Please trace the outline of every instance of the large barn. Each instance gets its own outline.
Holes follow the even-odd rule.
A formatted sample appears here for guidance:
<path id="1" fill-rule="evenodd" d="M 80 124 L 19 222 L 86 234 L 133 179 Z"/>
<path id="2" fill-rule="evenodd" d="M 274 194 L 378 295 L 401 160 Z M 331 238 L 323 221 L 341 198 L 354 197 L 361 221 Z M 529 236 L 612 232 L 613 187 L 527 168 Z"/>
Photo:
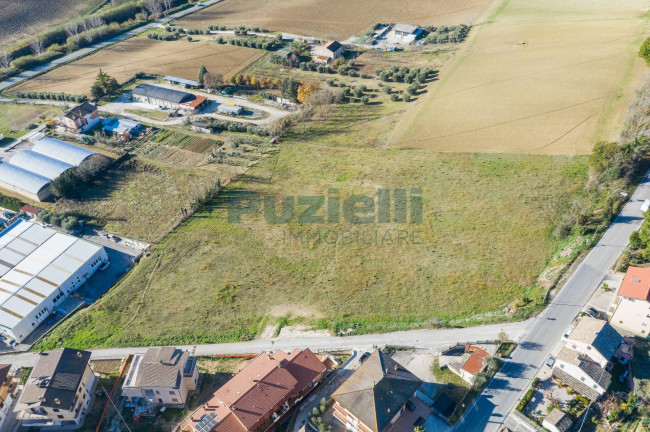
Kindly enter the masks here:
<path id="1" fill-rule="evenodd" d="M 23 220 L 18 220 L 0 234 L 0 334 L 21 343 L 60 303 L 92 276 L 95 271 L 108 261 L 107 254 L 102 246 Z"/>
<path id="2" fill-rule="evenodd" d="M 133 89 L 131 93 L 132 97 L 139 102 L 175 109 L 194 110 L 199 110 L 207 101 L 207 97 L 196 95 L 190 93 L 162 87 L 145 84 L 140 84 Z"/>
<path id="3" fill-rule="evenodd" d="M 0 187 L 37 202 L 43 201 L 50 196 L 49 183 L 67 170 L 78 165 L 97 153 L 86 149 L 54 138 L 44 137 L 37 141 L 31 149 L 23 150 L 16 153 L 5 163 L 0 163 Z"/>

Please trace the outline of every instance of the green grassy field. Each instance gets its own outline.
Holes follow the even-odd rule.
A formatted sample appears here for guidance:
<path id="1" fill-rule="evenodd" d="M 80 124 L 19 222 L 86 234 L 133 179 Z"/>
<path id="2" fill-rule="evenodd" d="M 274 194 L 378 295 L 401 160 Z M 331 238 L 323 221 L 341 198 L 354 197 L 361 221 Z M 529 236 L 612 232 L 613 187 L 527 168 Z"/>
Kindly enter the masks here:
<path id="1" fill-rule="evenodd" d="M 188 208 L 191 201 L 203 191 L 215 179 L 213 174 L 199 170 L 174 168 L 143 159 L 134 159 L 107 171 L 104 175 L 90 186 L 76 199 L 65 200 L 57 203 L 57 209 L 74 213 L 85 219 L 91 225 L 106 231 L 149 242 L 158 240 L 181 219 L 181 208 Z"/>
<path id="2" fill-rule="evenodd" d="M 54 117 L 63 113 L 62 107 L 43 105 L 17 104 L 11 103 L 0 103 L 0 133 L 9 138 L 15 138 L 22 135 L 27 132 L 25 129 L 29 124 L 39 124 Z"/>
<path id="3" fill-rule="evenodd" d="M 99 302 L 62 324 L 41 344 L 40 349 L 62 344 L 77 347 L 194 343 L 251 339 L 271 322 L 288 315 L 316 327 L 355 333 L 448 325 L 466 325 L 522 318 L 537 310 L 543 293 L 537 279 L 561 243 L 550 234 L 564 207 L 584 186 L 587 175 L 587 157 L 439 153 L 422 150 L 386 150 L 387 134 L 405 103 L 387 103 L 377 106 L 345 105 L 327 120 L 299 126 L 278 148 L 249 171 L 241 180 L 155 246 L 152 256 L 143 260 L 124 281 Z M 243 219 L 241 225 L 227 222 L 226 200 L 243 190 L 278 196 L 325 194 L 329 188 L 338 188 L 342 197 L 363 193 L 374 197 L 378 188 L 421 188 L 424 212 L 422 223 L 413 225 L 385 224 L 352 225 L 346 224 L 299 225 L 295 219 L 287 225 L 267 223 L 260 213 Z M 386 233 L 401 229 L 418 232 L 419 245 L 395 241 L 378 245 L 314 242 L 299 244 L 287 242 L 287 231 L 331 229 Z"/>

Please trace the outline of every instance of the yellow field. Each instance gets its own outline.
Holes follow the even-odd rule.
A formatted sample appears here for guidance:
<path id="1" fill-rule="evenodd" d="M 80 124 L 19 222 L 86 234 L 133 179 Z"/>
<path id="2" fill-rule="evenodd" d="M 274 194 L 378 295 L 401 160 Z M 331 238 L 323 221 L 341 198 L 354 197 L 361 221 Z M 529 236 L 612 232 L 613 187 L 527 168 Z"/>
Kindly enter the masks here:
<path id="1" fill-rule="evenodd" d="M 328 1 L 312 0 L 225 0 L 200 11 L 189 15 L 178 21 L 178 26 L 202 28 L 212 24 L 219 24 L 231 26 L 259 26 L 270 30 L 328 38 L 344 39 L 354 34 L 360 35 L 366 32 L 374 22 L 399 22 L 424 25 L 441 25 L 467 23 L 480 14 L 488 7 L 492 0 L 405 0 L 398 2 L 387 0 L 368 0 L 358 1 L 332 0 Z"/>
<path id="2" fill-rule="evenodd" d="M 87 94 L 100 68 L 121 82 L 131 78 L 135 72 L 140 71 L 165 75 L 170 75 L 188 79 L 196 79 L 199 66 L 203 63 L 209 72 L 220 72 L 226 77 L 239 71 L 261 56 L 263 52 L 259 50 L 228 45 L 220 45 L 212 42 L 200 41 L 195 42 L 181 41 L 159 41 L 141 38 L 133 38 L 103 49 L 94 54 L 30 80 L 14 88 L 12 92 L 23 91 L 60 91 L 75 94 Z"/>
<path id="3" fill-rule="evenodd" d="M 441 79 L 403 118 L 392 137 L 393 146 L 400 148 L 420 148 L 441 151 L 482 152 L 515 152 L 557 154 L 587 154 L 598 139 L 617 139 L 628 106 L 642 78 L 644 68 L 636 54 L 648 23 L 641 15 L 647 11 L 648 3 L 641 0 L 624 0 L 616 3 L 606 0 L 580 0 L 569 2 L 562 0 L 505 0 L 486 22 L 472 33 L 464 50 L 441 71 Z"/>

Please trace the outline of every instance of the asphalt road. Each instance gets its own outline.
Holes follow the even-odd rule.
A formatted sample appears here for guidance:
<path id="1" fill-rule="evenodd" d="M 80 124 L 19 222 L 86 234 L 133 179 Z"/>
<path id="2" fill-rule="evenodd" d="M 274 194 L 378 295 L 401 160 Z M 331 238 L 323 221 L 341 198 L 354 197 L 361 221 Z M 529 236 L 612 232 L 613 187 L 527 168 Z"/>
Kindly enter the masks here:
<path id="1" fill-rule="evenodd" d="M 544 363 L 552 348 L 560 339 L 565 331 L 595 291 L 628 243 L 629 236 L 643 224 L 643 217 L 640 207 L 645 199 L 650 199 L 650 179 L 646 176 L 616 219 L 597 244 L 579 266 L 549 306 L 534 320 L 509 360 L 495 376 L 455 428 L 456 432 L 498 431 L 522 393 L 526 389 L 538 370 Z"/>
<path id="2" fill-rule="evenodd" d="M 479 340 L 495 340 L 501 331 L 505 331 L 511 339 L 519 340 L 533 321 L 528 320 L 523 322 L 518 322 L 488 325 L 458 329 L 422 330 L 416 330 L 388 333 L 341 337 L 332 336 L 322 337 L 310 337 L 283 339 L 257 340 L 245 342 L 184 346 L 180 347 L 198 355 L 256 353 L 266 351 L 274 351 L 280 349 L 288 351 L 298 348 L 309 348 L 314 351 L 323 350 L 357 349 L 361 352 L 371 350 L 374 345 L 378 346 L 395 345 L 418 347 L 433 352 L 437 352 L 457 343 L 473 342 Z M 147 347 L 113 348 L 92 350 L 92 359 L 120 359 L 129 354 L 145 353 Z M 0 354 L 0 363 L 11 364 L 14 369 L 20 367 L 33 366 L 37 358 L 38 353 Z"/>
<path id="3" fill-rule="evenodd" d="M 23 72 L 0 83 L 0 91 L 19 82 L 34 76 L 47 70 L 52 69 L 60 65 L 88 54 L 114 43 L 134 36 L 151 29 L 162 25 L 172 20 L 177 19 L 218 2 L 223 0 L 207 0 L 203 2 L 204 6 L 196 6 L 177 12 L 173 14 L 109 39 L 75 51 L 63 57 L 59 58 L 30 70 Z"/>

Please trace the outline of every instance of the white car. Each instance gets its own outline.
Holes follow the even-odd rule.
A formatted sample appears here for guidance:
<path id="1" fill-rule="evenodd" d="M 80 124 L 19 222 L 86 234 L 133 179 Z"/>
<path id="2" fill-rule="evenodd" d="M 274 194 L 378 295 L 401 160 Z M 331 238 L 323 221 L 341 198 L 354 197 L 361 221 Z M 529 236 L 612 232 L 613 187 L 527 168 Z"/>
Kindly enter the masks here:
<path id="1" fill-rule="evenodd" d="M 641 207 L 641 211 L 645 213 L 650 207 L 650 199 L 646 199 L 643 203 Z"/>

